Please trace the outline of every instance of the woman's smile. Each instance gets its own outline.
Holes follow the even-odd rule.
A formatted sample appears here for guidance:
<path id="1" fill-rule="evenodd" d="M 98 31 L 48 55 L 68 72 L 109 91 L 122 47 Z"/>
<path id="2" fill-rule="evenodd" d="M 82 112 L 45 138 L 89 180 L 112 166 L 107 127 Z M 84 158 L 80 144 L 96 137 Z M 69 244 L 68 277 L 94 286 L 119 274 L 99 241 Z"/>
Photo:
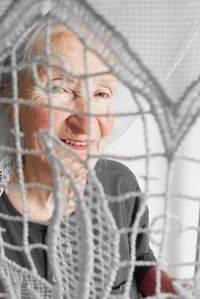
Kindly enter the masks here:
<path id="1" fill-rule="evenodd" d="M 83 153 L 87 153 L 89 147 L 89 149 L 94 146 L 95 141 L 90 141 L 90 144 L 88 140 L 80 140 L 82 139 L 77 140 L 67 139 L 62 139 L 60 140 L 66 144 L 66 145 L 74 150 L 79 152 L 79 151 Z"/>
<path id="2" fill-rule="evenodd" d="M 51 62 L 54 67 L 49 67 L 52 74 L 51 79 L 48 79 L 48 66 L 40 62 L 37 67 L 39 77 L 44 90 L 40 89 L 35 81 L 34 76 L 27 76 L 26 83 L 20 86 L 20 97 L 43 104 L 48 104 L 49 100 L 48 95 L 45 91 L 45 86 L 50 86 L 51 90 L 51 104 L 62 109 L 52 109 L 51 113 L 54 132 L 58 139 L 63 142 L 66 147 L 66 151 L 56 145 L 55 150 L 58 160 L 62 160 L 66 166 L 70 165 L 73 155 L 70 149 L 84 159 L 88 158 L 88 153 L 91 156 L 88 164 L 91 170 L 104 149 L 105 139 L 111 135 L 115 120 L 113 115 L 107 115 L 108 111 L 112 113 L 114 110 L 114 98 L 116 91 L 117 80 L 113 75 L 109 73 L 106 65 L 93 53 L 89 51 L 87 53 L 87 59 L 88 67 L 86 71 L 84 61 L 85 50 L 84 46 L 81 42 L 74 34 L 67 31 L 60 32 L 59 29 L 51 35 L 51 52 L 63 58 L 63 65 L 70 74 L 75 74 L 75 76 L 63 74 L 60 68 L 59 61 L 52 54 L 52 60 Z M 24 106 L 20 108 L 20 122 L 21 128 L 24 134 L 24 140 L 25 148 L 33 150 L 42 150 L 45 154 L 37 155 L 26 155 L 24 169 L 25 177 L 29 177 L 29 181 L 35 181 L 49 185 L 53 184 L 51 169 L 51 165 L 48 158 L 45 153 L 45 146 L 37 134 L 41 130 L 48 132 L 50 125 L 50 116 L 49 109 L 45 107 L 35 106 Z M 37 47 L 35 54 L 42 52 L 46 41 L 41 41 L 40 46 Z M 89 74 L 97 74 L 87 78 L 87 82 L 81 76 L 87 72 Z M 90 108 L 88 108 L 88 102 L 90 99 Z M 38 175 L 38 169 L 40 169 L 40 173 Z M 69 45 L 73 44 L 73 48 Z"/>

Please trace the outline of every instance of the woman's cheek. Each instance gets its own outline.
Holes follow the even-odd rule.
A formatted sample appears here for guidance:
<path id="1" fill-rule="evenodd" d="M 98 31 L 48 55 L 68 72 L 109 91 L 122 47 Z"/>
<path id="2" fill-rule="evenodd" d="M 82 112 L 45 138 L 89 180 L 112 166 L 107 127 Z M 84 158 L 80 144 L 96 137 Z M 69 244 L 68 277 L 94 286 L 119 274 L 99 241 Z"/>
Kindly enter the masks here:
<path id="1" fill-rule="evenodd" d="M 22 131 L 24 134 L 24 144 L 26 148 L 31 149 L 35 149 L 42 148 L 41 141 L 38 139 L 37 134 L 40 129 L 43 129 L 48 127 L 49 123 L 49 119 L 48 112 L 46 108 L 36 107 L 30 107 L 26 110 L 23 110 L 21 114 L 20 121 L 21 119 L 21 127 Z"/>
<path id="2" fill-rule="evenodd" d="M 27 113 L 26 114 L 27 118 L 26 116 L 24 123 L 25 131 L 28 130 L 30 134 L 31 133 L 34 133 L 40 130 L 41 129 L 46 129 L 48 130 L 50 126 L 50 111 L 48 108 L 42 107 L 31 107 Z M 62 122 L 65 118 L 65 116 L 63 112 L 56 111 L 52 111 L 53 115 L 53 125 L 55 126 Z"/>
<path id="3" fill-rule="evenodd" d="M 108 117 L 102 117 L 100 121 L 101 127 L 101 133 L 102 137 L 109 137 L 110 133 L 111 134 L 114 127 L 115 122 L 115 118 L 114 116 L 110 116 Z"/>
<path id="4" fill-rule="evenodd" d="M 41 130 L 48 131 L 50 124 L 49 108 L 37 107 L 31 107 L 31 108 L 28 115 L 27 113 L 28 118 L 24 119 L 24 126 L 22 130 L 24 134 L 25 142 L 25 146 L 30 149 L 43 149 L 43 144 L 39 137 L 38 138 L 37 133 Z M 53 122 L 55 131 L 59 132 L 62 125 L 63 121 L 65 118 L 65 113 L 57 111 L 52 111 L 53 113 Z"/>
<path id="5" fill-rule="evenodd" d="M 98 110 L 98 113 L 100 113 L 103 115 L 108 115 L 106 116 L 99 116 L 97 117 L 101 133 L 101 137 L 105 138 L 109 136 L 111 133 L 113 129 L 115 121 L 114 110 L 114 104 L 111 104 L 107 105 L 104 103 L 99 103 L 92 107 L 95 114 Z"/>
<path id="6" fill-rule="evenodd" d="M 49 128 L 49 120 L 50 122 L 49 112 L 47 108 L 39 107 L 32 107 L 29 111 L 27 115 L 27 126 L 25 123 L 25 128 L 29 130 L 29 133 L 35 133 L 39 131 L 40 129 L 44 129 Z"/>

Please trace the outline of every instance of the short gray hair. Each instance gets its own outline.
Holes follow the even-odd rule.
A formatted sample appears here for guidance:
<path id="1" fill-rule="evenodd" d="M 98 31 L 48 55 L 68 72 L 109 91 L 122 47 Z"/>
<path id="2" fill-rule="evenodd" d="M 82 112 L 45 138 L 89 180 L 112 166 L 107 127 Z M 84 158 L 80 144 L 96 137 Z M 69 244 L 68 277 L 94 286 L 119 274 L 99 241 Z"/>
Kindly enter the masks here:
<path id="1" fill-rule="evenodd" d="M 18 71 L 18 83 L 20 82 L 29 69 L 29 61 L 30 63 L 32 56 L 33 58 L 33 53 L 34 49 L 41 37 L 45 30 L 47 26 L 46 16 L 39 20 L 41 21 L 39 21 L 30 29 L 26 32 L 25 33 L 23 38 L 16 49 L 16 62 L 19 67 L 20 64 L 23 68 Z M 7 90 L 7 94 L 9 97 L 10 92 L 8 88 L 12 86 L 12 74 L 11 72 L 12 68 L 11 55 L 8 55 L 0 64 L 5 70 L 0 75 L 0 87 L 4 86 Z M 51 22 L 51 26 L 58 25 L 58 22 Z"/>

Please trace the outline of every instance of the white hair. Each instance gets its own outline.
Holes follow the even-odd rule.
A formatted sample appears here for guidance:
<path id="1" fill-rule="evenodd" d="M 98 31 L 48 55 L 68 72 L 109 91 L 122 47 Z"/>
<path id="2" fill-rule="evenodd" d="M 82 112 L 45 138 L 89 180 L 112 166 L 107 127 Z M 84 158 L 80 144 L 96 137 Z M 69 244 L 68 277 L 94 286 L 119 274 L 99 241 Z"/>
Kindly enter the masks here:
<path id="1" fill-rule="evenodd" d="M 46 17 L 43 17 L 39 22 L 35 23 L 33 27 L 26 32 L 25 33 L 23 38 L 16 49 L 16 62 L 18 66 L 22 65 L 22 70 L 21 68 L 18 72 L 18 82 L 20 82 L 24 76 L 30 69 L 30 64 L 29 64 L 33 56 L 34 50 L 40 39 L 44 33 L 47 26 L 47 22 Z M 11 86 L 12 86 L 12 77 L 11 72 L 12 68 L 11 57 L 9 54 L 0 64 L 6 70 L 1 73 L 0 81 L 0 85 Z M 63 26 L 56 21 L 54 22 L 50 22 L 53 27 L 57 25 L 58 26 Z"/>

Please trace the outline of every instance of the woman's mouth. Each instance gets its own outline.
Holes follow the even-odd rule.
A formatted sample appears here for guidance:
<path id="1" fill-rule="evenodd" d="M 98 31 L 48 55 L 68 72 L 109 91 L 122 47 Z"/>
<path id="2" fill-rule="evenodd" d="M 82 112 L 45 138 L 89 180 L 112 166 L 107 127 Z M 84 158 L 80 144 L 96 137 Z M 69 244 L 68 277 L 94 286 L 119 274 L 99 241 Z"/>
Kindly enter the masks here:
<path id="1" fill-rule="evenodd" d="M 84 151 L 86 152 L 88 148 L 88 141 L 78 140 L 62 139 L 60 140 L 66 144 L 66 145 L 75 150 L 80 151 Z"/>

